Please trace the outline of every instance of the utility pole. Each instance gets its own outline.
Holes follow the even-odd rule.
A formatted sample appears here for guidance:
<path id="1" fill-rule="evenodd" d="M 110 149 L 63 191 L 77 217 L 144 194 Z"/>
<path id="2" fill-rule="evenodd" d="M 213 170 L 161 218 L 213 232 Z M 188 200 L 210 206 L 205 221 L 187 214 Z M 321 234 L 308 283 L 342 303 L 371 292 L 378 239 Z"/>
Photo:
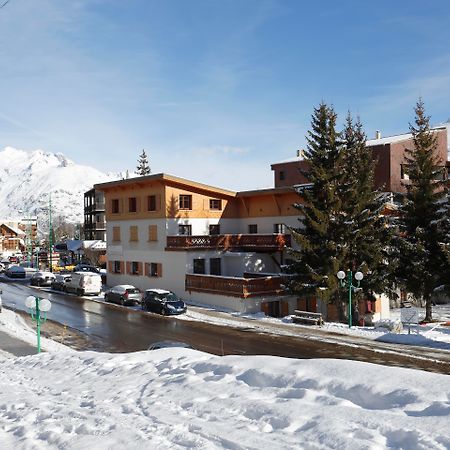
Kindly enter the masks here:
<path id="1" fill-rule="evenodd" d="M 52 244 L 53 246 L 52 239 L 52 216 L 51 197 L 51 193 L 49 193 L 49 254 L 50 272 L 54 271 L 53 270 L 52 265 Z"/>

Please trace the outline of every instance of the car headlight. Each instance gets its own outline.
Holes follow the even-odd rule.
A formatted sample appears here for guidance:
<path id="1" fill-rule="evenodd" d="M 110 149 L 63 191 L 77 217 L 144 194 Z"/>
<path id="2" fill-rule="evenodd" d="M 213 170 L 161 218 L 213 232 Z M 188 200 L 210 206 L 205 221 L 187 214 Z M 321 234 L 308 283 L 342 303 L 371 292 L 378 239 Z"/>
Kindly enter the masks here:
<path id="1" fill-rule="evenodd" d="M 172 305 L 166 305 L 167 309 L 174 310 L 175 310 L 175 307 Z"/>

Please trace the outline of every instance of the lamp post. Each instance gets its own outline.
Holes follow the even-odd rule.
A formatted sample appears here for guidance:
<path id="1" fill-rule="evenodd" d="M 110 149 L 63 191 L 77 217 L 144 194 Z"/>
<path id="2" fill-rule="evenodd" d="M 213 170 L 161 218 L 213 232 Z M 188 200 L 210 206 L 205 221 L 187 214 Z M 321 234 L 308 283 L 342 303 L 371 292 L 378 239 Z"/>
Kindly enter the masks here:
<path id="1" fill-rule="evenodd" d="M 41 350 L 40 341 L 40 327 L 42 323 L 46 321 L 46 314 L 51 308 L 51 303 L 48 299 L 44 299 L 39 297 L 32 296 L 28 296 L 25 302 L 26 306 L 30 309 L 30 313 L 32 320 L 36 322 L 37 330 L 37 350 L 39 354 Z"/>
<path id="2" fill-rule="evenodd" d="M 53 272 L 52 249 L 52 230 L 52 214 L 51 197 L 51 193 L 49 193 L 49 259 L 50 269 L 49 267 L 50 272 Z"/>
<path id="3" fill-rule="evenodd" d="M 349 292 L 348 303 L 348 307 L 349 329 L 352 325 L 352 292 L 360 286 L 360 282 L 363 278 L 363 273 L 359 271 L 355 273 L 354 278 L 358 281 L 356 286 L 353 285 L 353 274 L 351 270 L 347 270 L 347 280 L 345 280 L 346 275 L 344 271 L 340 270 L 337 274 L 341 287 L 348 287 Z"/>

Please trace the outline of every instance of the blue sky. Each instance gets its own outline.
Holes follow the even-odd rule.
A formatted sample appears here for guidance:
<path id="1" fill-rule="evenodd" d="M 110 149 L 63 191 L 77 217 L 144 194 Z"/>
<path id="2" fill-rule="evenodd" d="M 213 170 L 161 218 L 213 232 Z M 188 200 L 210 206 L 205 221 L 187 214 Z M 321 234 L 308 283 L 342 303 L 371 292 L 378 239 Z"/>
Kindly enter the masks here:
<path id="1" fill-rule="evenodd" d="M 163 172 L 235 190 L 269 187 L 272 183 L 271 163 L 295 156 L 296 149 L 304 147 L 312 111 L 322 100 L 335 106 L 342 124 L 347 110 L 360 117 L 370 139 L 378 129 L 384 136 L 406 132 L 413 117 L 413 106 L 421 95 L 434 125 L 450 118 L 450 4 L 448 0 L 418 1 L 332 1 L 310 2 L 294 0 L 11 0 L 0 12 L 0 147 L 11 146 L 28 150 L 39 148 L 64 154 L 78 163 L 92 166 L 104 171 L 134 170 L 141 150 L 146 148 L 153 173 Z"/>

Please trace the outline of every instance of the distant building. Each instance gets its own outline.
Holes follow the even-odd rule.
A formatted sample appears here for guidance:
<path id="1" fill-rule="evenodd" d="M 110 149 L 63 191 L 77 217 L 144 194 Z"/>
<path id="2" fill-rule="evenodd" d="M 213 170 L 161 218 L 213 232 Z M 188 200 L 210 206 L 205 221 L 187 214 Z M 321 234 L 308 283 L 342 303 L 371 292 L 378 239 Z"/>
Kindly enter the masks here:
<path id="1" fill-rule="evenodd" d="M 105 203 L 103 192 L 95 189 L 91 189 L 84 194 L 84 240 L 99 240 L 106 241 Z"/>
<path id="2" fill-rule="evenodd" d="M 373 157 L 376 161 L 375 174 L 375 187 L 386 192 L 399 193 L 405 193 L 408 177 L 408 173 L 405 155 L 405 150 L 414 148 L 411 133 L 382 138 L 378 131 L 375 139 L 366 141 L 366 148 L 372 152 Z M 272 164 L 271 168 L 274 172 L 274 183 L 275 187 L 289 186 L 307 183 L 308 180 L 304 173 L 309 171 L 309 164 L 299 152 L 297 157 L 276 163 Z M 449 166 L 447 144 L 447 127 L 438 127 L 433 129 L 436 134 L 438 141 L 438 147 L 437 151 L 442 167 Z M 445 175 L 448 176 L 448 170 Z"/>
<path id="3" fill-rule="evenodd" d="M 0 219 L 0 252 L 4 252 L 8 253 L 32 251 L 33 244 L 37 238 L 37 220 L 34 216 L 29 218 L 21 219 Z"/>

